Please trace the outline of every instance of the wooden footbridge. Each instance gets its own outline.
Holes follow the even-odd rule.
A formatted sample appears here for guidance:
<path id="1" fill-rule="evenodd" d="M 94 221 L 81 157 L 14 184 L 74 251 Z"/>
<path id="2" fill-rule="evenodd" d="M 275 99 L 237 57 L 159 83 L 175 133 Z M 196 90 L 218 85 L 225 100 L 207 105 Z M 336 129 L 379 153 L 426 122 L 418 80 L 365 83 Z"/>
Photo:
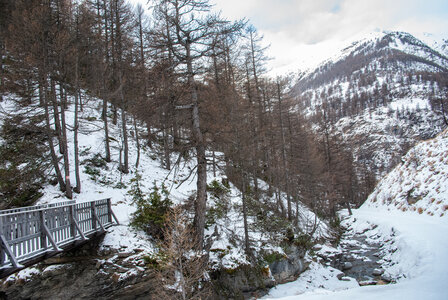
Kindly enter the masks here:
<path id="1" fill-rule="evenodd" d="M 106 229 L 118 221 L 111 208 L 111 198 L 93 201 L 83 202 L 68 201 L 52 204 L 34 206 L 0 211 L 0 278 L 5 277 L 19 270 L 62 252 L 69 250 L 86 242 L 93 237 L 105 233 Z"/>

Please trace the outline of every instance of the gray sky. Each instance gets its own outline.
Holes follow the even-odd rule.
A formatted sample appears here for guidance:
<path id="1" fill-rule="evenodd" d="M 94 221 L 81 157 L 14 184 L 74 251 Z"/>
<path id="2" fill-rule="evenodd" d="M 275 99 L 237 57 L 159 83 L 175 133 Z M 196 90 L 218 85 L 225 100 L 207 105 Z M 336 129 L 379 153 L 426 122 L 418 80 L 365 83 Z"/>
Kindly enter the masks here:
<path id="1" fill-rule="evenodd" d="M 448 0 L 211 0 L 217 10 L 221 10 L 223 17 L 232 20 L 246 17 L 264 36 L 265 43 L 270 45 L 267 55 L 273 58 L 269 63 L 271 74 L 279 74 L 312 66 L 335 53 L 339 49 L 353 41 L 374 32 L 385 30 L 396 30 L 409 32 L 419 38 L 423 38 L 424 33 L 432 33 L 436 39 L 448 38 Z M 130 0 L 132 3 L 146 0 Z"/>

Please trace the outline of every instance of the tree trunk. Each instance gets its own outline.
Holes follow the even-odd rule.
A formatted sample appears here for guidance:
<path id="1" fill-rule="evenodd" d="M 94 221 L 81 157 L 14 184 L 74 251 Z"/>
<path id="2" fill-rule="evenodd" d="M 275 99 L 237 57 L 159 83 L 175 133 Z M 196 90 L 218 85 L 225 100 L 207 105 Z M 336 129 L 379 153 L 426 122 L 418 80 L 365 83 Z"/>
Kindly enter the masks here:
<path id="1" fill-rule="evenodd" d="M 213 175 L 216 179 L 216 157 L 214 149 L 212 153 L 213 161 Z"/>
<path id="2" fill-rule="evenodd" d="M 48 97 L 49 97 L 46 84 L 47 80 L 46 78 L 43 78 L 40 83 L 43 92 L 42 95 L 43 98 L 39 101 L 43 103 L 45 113 L 46 129 L 45 131 L 46 133 L 49 145 L 52 162 L 56 175 L 59 186 L 61 191 L 65 191 L 65 183 L 63 179 L 62 174 L 59 167 L 59 161 L 54 147 L 52 131 L 50 123 L 50 115 L 48 107 Z"/>
<path id="3" fill-rule="evenodd" d="M 136 169 L 138 169 L 140 158 L 140 144 L 138 131 L 136 118 L 134 116 L 134 128 L 136 141 L 137 151 L 137 156 L 135 165 Z"/>
<path id="4" fill-rule="evenodd" d="M 285 191 L 287 195 L 287 210 L 288 220 L 292 220 L 292 214 L 291 199 L 289 189 L 289 175 L 287 163 L 286 146 L 285 136 L 283 128 L 284 127 L 283 120 L 282 112 L 282 108 L 281 104 L 282 100 L 280 88 L 280 83 L 277 83 L 277 88 L 279 104 L 279 111 L 280 127 L 282 142 L 282 156 L 283 166 L 285 177 Z"/>
<path id="5" fill-rule="evenodd" d="M 103 103 L 102 116 L 104 125 L 105 143 L 105 161 L 110 163 L 111 159 L 110 147 L 109 134 L 108 124 L 107 107 L 108 107 L 106 99 L 103 99 Z"/>
<path id="6" fill-rule="evenodd" d="M 128 150 L 128 138 L 127 133 L 126 118 L 126 114 L 124 109 L 122 107 L 121 112 L 122 129 L 123 133 L 123 163 L 120 168 L 121 170 L 124 174 L 128 174 L 129 172 Z M 120 162 L 121 164 L 121 159 Z"/>
<path id="7" fill-rule="evenodd" d="M 3 63 L 4 45 L 3 38 L 0 33 L 0 102 L 4 101 L 3 100 L 4 86 L 4 76 Z"/>
<path id="8" fill-rule="evenodd" d="M 74 125 L 74 149 L 75 169 L 76 185 L 74 189 L 75 192 L 79 194 L 81 191 L 81 185 L 79 165 L 79 157 L 78 134 L 79 125 L 78 116 L 79 94 L 78 69 L 78 65 L 79 59 L 78 54 L 76 58 L 75 69 L 75 102 Z"/>
<path id="9" fill-rule="evenodd" d="M 51 94 L 51 98 L 53 107 L 53 111 L 55 126 L 56 133 L 58 138 L 60 155 L 64 153 L 64 151 L 62 137 L 61 123 L 60 121 L 59 110 L 56 95 L 55 86 L 55 82 L 51 79 L 50 78 L 50 82 L 51 86 L 50 88 Z"/>
<path id="10" fill-rule="evenodd" d="M 192 113 L 193 121 L 193 133 L 196 144 L 197 168 L 197 193 L 195 209 L 195 214 L 194 223 L 197 236 L 199 242 L 198 244 L 202 249 L 204 237 L 205 222 L 206 204 L 207 198 L 206 189 L 207 183 L 206 164 L 206 160 L 205 147 L 203 138 L 201 130 L 199 126 L 199 112 L 198 105 L 197 101 L 193 105 Z M 194 91 L 195 98 L 197 99 L 197 95 Z"/>
<path id="11" fill-rule="evenodd" d="M 103 0 L 103 5 L 104 13 L 103 11 L 104 21 L 104 35 L 105 39 L 104 46 L 103 50 L 105 58 L 105 64 L 103 64 L 102 82 L 103 88 L 102 87 L 103 92 L 102 95 L 103 99 L 102 118 L 104 123 L 105 145 L 105 162 L 111 162 L 110 143 L 109 139 L 108 118 L 108 102 L 106 96 L 107 87 L 106 78 L 107 68 L 109 64 L 109 55 L 107 47 L 108 47 L 109 41 L 108 27 L 107 6 L 106 0 Z M 99 8 L 100 6 L 98 1 L 98 17 L 99 15 Z M 101 33 L 101 28 L 100 31 Z"/>
<path id="12" fill-rule="evenodd" d="M 118 112 L 117 108 L 115 104 L 113 104 L 112 107 L 113 116 L 112 123 L 115 125 L 117 125 L 118 121 Z"/>
<path id="13" fill-rule="evenodd" d="M 168 170 L 172 169 L 171 168 L 170 153 L 168 137 L 167 129 L 165 127 L 162 131 L 163 137 L 164 150 L 165 162 L 165 168 Z"/>
<path id="14" fill-rule="evenodd" d="M 251 253 L 250 252 L 249 233 L 248 231 L 247 212 L 247 207 L 246 188 L 246 181 L 244 171 L 243 169 L 242 182 L 243 186 L 242 187 L 242 206 L 243 214 L 244 232 L 245 252 L 248 257 Z"/>
<path id="15" fill-rule="evenodd" d="M 205 224 L 205 219 L 207 195 L 206 191 L 207 181 L 207 172 L 206 167 L 207 167 L 204 138 L 200 127 L 199 106 L 198 96 L 194 78 L 193 65 L 191 54 L 190 44 L 187 41 L 186 48 L 186 58 L 188 82 L 190 88 L 192 103 L 192 131 L 196 149 L 197 167 L 197 193 L 195 207 L 194 227 L 197 235 L 198 242 L 198 246 L 201 251 L 203 247 Z"/>
<path id="16" fill-rule="evenodd" d="M 128 153 L 129 155 L 128 144 L 128 138 L 126 122 L 126 117 L 125 106 L 126 104 L 123 89 L 122 72 L 123 71 L 119 70 L 119 80 L 120 88 L 119 88 L 121 107 L 121 117 L 122 125 L 124 150 L 123 157 L 123 163 L 120 169 L 124 174 L 128 174 L 129 172 L 129 160 Z M 120 162 L 121 164 L 121 159 Z"/>
<path id="17" fill-rule="evenodd" d="M 67 135 L 65 115 L 65 110 L 61 108 L 61 127 L 62 131 L 61 133 L 63 148 L 64 169 L 65 175 L 65 183 L 66 189 L 65 193 L 67 198 L 72 199 L 72 190 L 70 180 L 70 169 L 69 158 L 67 142 Z M 66 106 L 67 104 L 67 98 L 61 95 L 61 100 L 62 108 Z"/>

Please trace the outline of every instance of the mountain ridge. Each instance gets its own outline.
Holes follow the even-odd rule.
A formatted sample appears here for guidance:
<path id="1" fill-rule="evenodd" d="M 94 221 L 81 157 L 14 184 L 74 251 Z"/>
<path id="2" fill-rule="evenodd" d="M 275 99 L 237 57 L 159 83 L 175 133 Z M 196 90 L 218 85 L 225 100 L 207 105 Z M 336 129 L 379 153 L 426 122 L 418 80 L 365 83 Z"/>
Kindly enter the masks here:
<path id="1" fill-rule="evenodd" d="M 299 79 L 294 88 L 296 98 L 297 111 L 301 112 L 315 124 L 330 123 L 333 135 L 340 135 L 353 151 L 355 161 L 360 169 L 366 168 L 373 171 L 378 179 L 390 171 L 402 155 L 419 140 L 432 138 L 446 126 L 441 115 L 443 111 L 443 103 L 448 87 L 448 58 L 411 34 L 403 32 L 387 32 L 375 34 L 355 42 L 311 72 Z"/>

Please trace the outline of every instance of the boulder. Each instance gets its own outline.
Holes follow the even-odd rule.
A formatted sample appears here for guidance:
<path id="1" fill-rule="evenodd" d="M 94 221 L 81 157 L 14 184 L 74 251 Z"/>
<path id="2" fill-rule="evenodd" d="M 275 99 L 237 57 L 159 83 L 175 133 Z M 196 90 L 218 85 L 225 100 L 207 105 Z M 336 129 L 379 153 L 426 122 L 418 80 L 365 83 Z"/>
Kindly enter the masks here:
<path id="1" fill-rule="evenodd" d="M 379 276 L 383 274 L 384 273 L 384 269 L 380 268 L 376 268 L 378 269 L 374 269 L 372 273 L 374 276 Z"/>
<path id="2" fill-rule="evenodd" d="M 391 276 L 387 274 L 382 274 L 381 277 L 382 280 L 386 282 L 390 283 L 392 280 Z"/>
<path id="3" fill-rule="evenodd" d="M 352 268 L 353 266 L 351 262 L 344 262 L 343 266 L 343 270 L 347 270 Z"/>

